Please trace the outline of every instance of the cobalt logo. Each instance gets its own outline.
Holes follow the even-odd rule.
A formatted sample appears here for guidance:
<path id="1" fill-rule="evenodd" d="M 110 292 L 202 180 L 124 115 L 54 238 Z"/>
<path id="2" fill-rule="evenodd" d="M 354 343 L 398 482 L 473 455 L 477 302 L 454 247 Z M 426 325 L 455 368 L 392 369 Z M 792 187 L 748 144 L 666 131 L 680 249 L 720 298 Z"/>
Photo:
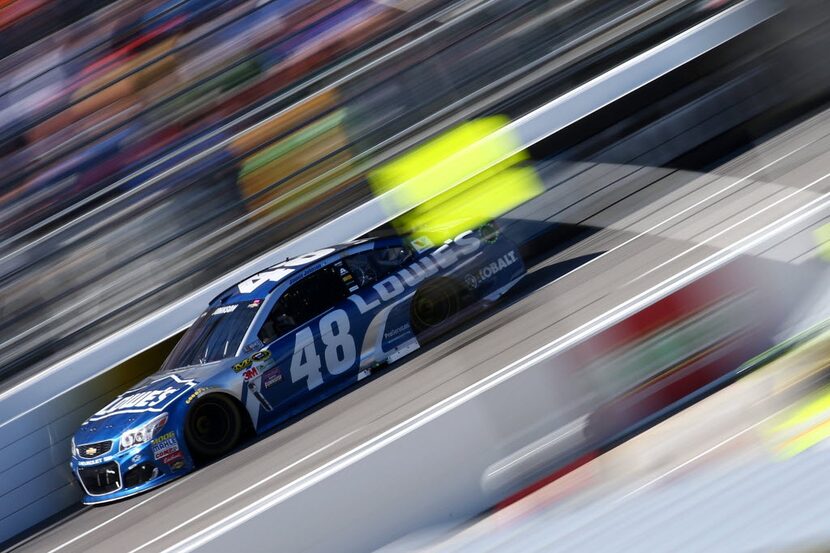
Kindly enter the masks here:
<path id="1" fill-rule="evenodd" d="M 515 251 L 511 251 L 497 260 L 481 268 L 478 272 L 477 278 L 479 283 L 485 281 L 512 265 L 518 261 L 518 257 Z"/>

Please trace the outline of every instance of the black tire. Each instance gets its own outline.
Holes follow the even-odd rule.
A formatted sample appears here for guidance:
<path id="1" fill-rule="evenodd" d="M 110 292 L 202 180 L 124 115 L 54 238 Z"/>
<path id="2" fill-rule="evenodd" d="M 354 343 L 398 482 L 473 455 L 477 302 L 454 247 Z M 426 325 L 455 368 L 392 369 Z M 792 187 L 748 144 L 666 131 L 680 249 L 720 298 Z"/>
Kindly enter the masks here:
<path id="1" fill-rule="evenodd" d="M 416 292 L 411 304 L 410 311 L 411 325 L 415 334 L 419 335 L 428 330 L 438 328 L 449 319 L 457 314 L 461 307 L 462 302 L 459 286 L 452 281 L 446 279 L 442 279 L 427 283 Z"/>
<path id="2" fill-rule="evenodd" d="M 223 394 L 212 394 L 199 399 L 190 409 L 185 427 L 185 435 L 188 447 L 195 459 L 201 462 L 213 460 L 228 453 L 237 446 L 244 434 L 245 428 L 244 416 L 236 402 L 230 397 Z"/>

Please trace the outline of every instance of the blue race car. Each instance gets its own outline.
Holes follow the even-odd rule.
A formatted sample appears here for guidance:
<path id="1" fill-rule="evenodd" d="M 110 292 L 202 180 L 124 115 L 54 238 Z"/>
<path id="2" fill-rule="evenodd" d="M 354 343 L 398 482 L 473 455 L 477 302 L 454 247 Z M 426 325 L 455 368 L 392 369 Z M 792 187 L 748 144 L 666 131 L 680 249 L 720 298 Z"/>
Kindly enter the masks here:
<path id="1" fill-rule="evenodd" d="M 160 370 L 92 415 L 73 436 L 71 467 L 85 491 L 84 503 L 95 504 L 131 496 L 177 478 L 205 462 L 229 453 L 247 435 L 264 432 L 370 375 L 377 368 L 400 358 L 473 312 L 499 298 L 521 278 L 526 269 L 515 245 L 490 224 L 464 232 L 437 247 L 426 238 L 407 239 L 398 237 L 359 241 L 293 258 L 246 279 L 215 298 L 179 341 Z"/>

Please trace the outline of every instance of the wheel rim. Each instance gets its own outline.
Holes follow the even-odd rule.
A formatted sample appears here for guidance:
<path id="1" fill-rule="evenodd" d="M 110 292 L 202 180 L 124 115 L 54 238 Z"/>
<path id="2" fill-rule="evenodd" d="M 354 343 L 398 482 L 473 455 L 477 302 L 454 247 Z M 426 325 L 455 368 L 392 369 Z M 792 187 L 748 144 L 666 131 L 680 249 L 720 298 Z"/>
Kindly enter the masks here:
<path id="1" fill-rule="evenodd" d="M 205 447 L 212 448 L 226 444 L 232 437 L 233 429 L 231 408 L 222 402 L 208 400 L 197 405 L 192 415 L 192 437 Z"/>
<path id="2" fill-rule="evenodd" d="M 447 320 L 453 314 L 453 304 L 451 296 L 446 290 L 435 290 L 432 294 L 428 294 L 421 297 L 416 297 L 414 313 L 419 323 L 425 327 L 429 327 L 437 325 Z"/>

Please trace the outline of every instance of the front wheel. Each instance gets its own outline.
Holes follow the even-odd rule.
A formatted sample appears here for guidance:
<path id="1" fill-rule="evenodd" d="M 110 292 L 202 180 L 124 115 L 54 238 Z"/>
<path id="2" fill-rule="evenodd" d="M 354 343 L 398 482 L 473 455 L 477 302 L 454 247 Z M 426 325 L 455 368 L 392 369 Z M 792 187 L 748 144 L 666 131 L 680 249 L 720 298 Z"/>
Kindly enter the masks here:
<path id="1" fill-rule="evenodd" d="M 208 461 L 223 456 L 232 450 L 239 442 L 243 435 L 244 429 L 244 423 L 243 416 L 235 402 L 229 397 L 219 394 L 203 397 L 191 408 L 185 428 L 185 435 L 188 447 L 193 455 L 201 461 Z"/>

